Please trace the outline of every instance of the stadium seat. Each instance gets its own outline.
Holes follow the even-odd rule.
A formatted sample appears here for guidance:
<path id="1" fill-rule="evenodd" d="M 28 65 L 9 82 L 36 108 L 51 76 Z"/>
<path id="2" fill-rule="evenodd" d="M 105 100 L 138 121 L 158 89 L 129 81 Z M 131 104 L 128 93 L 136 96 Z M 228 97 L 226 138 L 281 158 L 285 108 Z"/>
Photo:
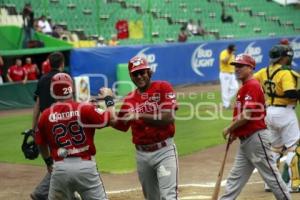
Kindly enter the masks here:
<path id="1" fill-rule="evenodd" d="M 165 42 L 166 38 L 176 38 L 181 26 L 182 26 L 191 19 L 195 21 L 202 20 L 204 28 L 210 33 L 207 37 L 193 38 L 187 41 L 213 40 L 219 37 L 227 39 L 231 38 L 267 37 L 271 35 L 298 35 L 300 31 L 300 12 L 292 6 L 287 6 L 283 7 L 274 2 L 258 0 L 247 1 L 245 0 L 195 0 L 191 1 L 175 0 L 157 0 L 149 2 L 148 0 L 108 0 L 104 1 L 84 0 L 51 0 L 47 1 L 27 0 L 26 2 L 31 3 L 36 17 L 45 14 L 52 19 L 53 24 L 67 23 L 65 27 L 71 30 L 82 29 L 78 34 L 79 38 L 92 38 L 93 35 L 101 35 L 108 39 L 111 34 L 116 34 L 115 25 L 118 20 L 123 19 L 128 21 L 135 20 L 142 20 L 144 25 L 144 38 L 137 40 L 128 39 L 125 43 L 140 43 L 152 41 L 155 42 Z M 20 25 L 20 19 L 8 19 L 2 16 L 9 15 L 15 15 L 22 12 L 24 4 L 24 0 L 2 0 L 1 19 L 1 24 L 13 21 L 14 24 Z M 232 24 L 225 24 L 221 22 L 221 18 L 222 7 L 233 17 L 234 21 Z"/>

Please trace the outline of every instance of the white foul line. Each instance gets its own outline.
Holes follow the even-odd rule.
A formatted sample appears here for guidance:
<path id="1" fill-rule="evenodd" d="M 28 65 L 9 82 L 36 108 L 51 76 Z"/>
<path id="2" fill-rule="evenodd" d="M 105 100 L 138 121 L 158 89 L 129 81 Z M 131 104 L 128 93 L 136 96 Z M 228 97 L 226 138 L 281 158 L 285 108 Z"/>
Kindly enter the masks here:
<path id="1" fill-rule="evenodd" d="M 196 196 L 189 196 L 181 197 L 180 200 L 192 200 L 207 199 L 211 199 L 211 196 L 198 195 Z"/>
<path id="2" fill-rule="evenodd" d="M 178 186 L 180 187 L 196 187 L 209 188 L 213 188 L 215 186 L 215 182 L 209 182 L 207 183 L 203 183 L 199 184 L 193 183 L 195 184 L 182 184 Z M 141 188 L 139 187 L 135 188 L 121 190 L 109 191 L 106 192 L 109 194 L 116 194 L 130 192 L 141 190 Z M 264 182 L 262 181 L 255 181 L 251 182 L 246 183 L 250 185 L 255 184 L 259 184 Z M 226 180 L 224 180 L 221 182 L 221 186 L 225 186 L 226 182 Z"/>
<path id="3" fill-rule="evenodd" d="M 206 182 L 208 183 L 203 183 L 195 184 L 197 183 L 189 184 L 182 184 L 178 186 L 180 187 L 197 187 L 208 188 L 212 188 L 215 186 L 215 182 Z M 142 189 L 139 187 L 136 188 L 126 189 L 123 190 L 107 191 L 108 194 L 116 194 L 129 192 L 138 191 Z M 186 199 L 210 199 L 210 197 L 208 196 L 187 196 L 180 199 Z M 262 181 L 255 181 L 251 182 L 247 182 L 247 184 L 251 185 L 254 184 L 258 184 L 265 183 Z M 226 182 L 226 180 L 224 180 L 221 182 L 221 186 L 225 186 Z M 286 157 L 287 156 L 285 156 L 280 159 L 281 162 L 285 161 Z M 257 172 L 257 169 L 256 169 L 252 172 L 255 173 Z"/>

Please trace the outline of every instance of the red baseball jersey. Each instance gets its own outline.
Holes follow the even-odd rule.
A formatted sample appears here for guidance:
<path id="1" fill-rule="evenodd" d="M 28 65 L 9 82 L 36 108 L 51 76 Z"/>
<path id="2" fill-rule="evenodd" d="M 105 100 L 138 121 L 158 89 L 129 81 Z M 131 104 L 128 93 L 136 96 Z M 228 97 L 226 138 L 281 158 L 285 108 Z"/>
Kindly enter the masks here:
<path id="1" fill-rule="evenodd" d="M 131 126 L 132 134 L 132 143 L 141 145 L 157 143 L 175 135 L 175 124 L 173 123 L 167 125 L 163 125 L 159 126 L 148 123 L 141 119 L 133 121 L 127 124 L 123 123 L 122 118 L 124 114 L 130 111 L 132 112 L 154 114 L 164 110 L 177 110 L 176 96 L 174 91 L 172 87 L 168 82 L 162 81 L 153 81 L 150 86 L 143 94 L 136 90 L 130 93 L 129 93 L 125 99 L 118 115 L 118 121 L 115 127 L 120 130 L 127 131 Z"/>
<path id="2" fill-rule="evenodd" d="M 239 90 L 237 94 L 234 110 L 233 116 L 234 120 L 236 120 L 239 114 L 243 112 L 244 109 L 251 109 L 252 111 L 251 120 L 248 120 L 246 124 L 236 129 L 233 133 L 234 134 L 239 137 L 240 136 L 248 136 L 254 133 L 259 130 L 267 128 L 264 119 L 266 114 L 265 105 L 265 100 L 263 91 L 261 86 L 258 81 L 254 79 L 249 79 L 251 80 L 246 81 L 243 85 Z"/>
<path id="3" fill-rule="evenodd" d="M 34 64 L 26 64 L 23 66 L 27 73 L 27 79 L 30 80 L 37 80 L 38 73 L 36 67 L 36 65 Z"/>
<path id="4" fill-rule="evenodd" d="M 49 61 L 47 60 L 43 62 L 42 65 L 42 71 L 41 69 L 42 73 L 42 74 L 46 74 L 50 72 L 51 71 L 51 67 Z"/>
<path id="5" fill-rule="evenodd" d="M 38 145 L 49 145 L 51 151 L 51 155 L 54 160 L 61 160 L 56 151 L 61 147 L 65 148 L 68 152 L 68 156 L 75 157 L 83 157 L 95 155 L 96 151 L 93 139 L 94 141 L 95 128 L 101 128 L 107 126 L 110 119 L 110 112 L 101 112 L 91 104 L 85 103 L 78 103 L 71 100 L 63 102 L 57 102 L 43 112 L 38 123 L 35 140 Z"/>
<path id="6" fill-rule="evenodd" d="M 14 65 L 12 66 L 8 69 L 8 73 L 12 80 L 15 82 L 24 80 L 26 73 L 25 69 L 23 67 Z"/>
<path id="7" fill-rule="evenodd" d="M 129 37 L 128 27 L 128 23 L 127 20 L 119 20 L 115 25 L 115 27 L 117 31 L 118 35 L 117 33 L 117 38 L 120 39 L 125 39 Z"/>

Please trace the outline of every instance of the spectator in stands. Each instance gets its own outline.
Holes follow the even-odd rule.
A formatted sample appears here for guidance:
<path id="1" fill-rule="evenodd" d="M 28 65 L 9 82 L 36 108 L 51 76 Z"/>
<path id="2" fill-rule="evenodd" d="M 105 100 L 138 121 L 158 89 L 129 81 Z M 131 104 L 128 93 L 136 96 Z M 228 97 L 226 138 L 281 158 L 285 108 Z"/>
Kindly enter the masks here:
<path id="1" fill-rule="evenodd" d="M 39 69 L 38 69 L 37 65 L 32 63 L 32 59 L 29 57 L 27 57 L 25 61 L 26 62 L 24 66 L 23 66 L 27 74 L 27 80 L 37 80 L 40 73 Z"/>
<path id="2" fill-rule="evenodd" d="M 204 37 L 207 33 L 207 32 L 203 26 L 202 25 L 202 21 L 199 19 L 197 22 L 197 30 L 196 35 Z"/>
<path id="3" fill-rule="evenodd" d="M 197 26 L 194 22 L 193 19 L 190 19 L 187 25 L 187 28 L 186 26 L 189 35 L 197 35 Z"/>
<path id="4" fill-rule="evenodd" d="M 97 41 L 96 47 L 102 47 L 107 46 L 105 42 L 105 39 L 101 36 L 100 36 Z"/>
<path id="5" fill-rule="evenodd" d="M 224 8 L 222 8 L 221 21 L 224 23 L 232 23 L 233 21 L 233 19 L 231 15 L 227 14 L 226 13 Z"/>
<path id="6" fill-rule="evenodd" d="M 59 38 L 59 39 L 69 42 L 79 41 L 78 40 L 78 35 L 76 39 L 74 37 L 73 38 L 74 34 L 76 35 L 76 33 L 73 34 L 70 32 L 66 30 L 64 30 L 64 28 L 60 26 L 56 26 L 55 29 L 55 34 L 54 32 L 52 33 L 60 37 Z M 55 35 L 54 37 L 56 37 Z"/>
<path id="7" fill-rule="evenodd" d="M 0 55 L 0 84 L 4 83 L 3 82 L 2 73 L 2 68 L 4 64 L 3 59 Z"/>
<path id="8" fill-rule="evenodd" d="M 38 26 L 41 31 L 45 34 L 52 35 L 52 33 L 53 31 L 51 26 L 45 15 L 42 15 L 39 20 L 38 22 Z"/>
<path id="9" fill-rule="evenodd" d="M 33 25 L 35 33 L 36 32 L 42 32 L 41 28 L 38 26 L 38 23 L 39 19 L 34 19 L 34 25 Z"/>
<path id="10" fill-rule="evenodd" d="M 26 3 L 24 7 L 22 12 L 23 24 L 23 29 L 24 37 L 23 44 L 23 48 L 27 48 L 27 43 L 32 39 L 34 32 L 34 13 L 33 11 L 30 3 Z"/>
<path id="11" fill-rule="evenodd" d="M 49 60 L 49 58 L 47 58 L 42 64 L 42 70 L 41 68 L 42 74 L 43 75 L 44 75 L 50 72 L 51 70 L 51 66 Z"/>
<path id="12" fill-rule="evenodd" d="M 56 38 L 60 38 L 63 33 L 64 32 L 62 27 L 58 25 L 54 25 L 53 27 L 53 31 L 52 36 Z"/>
<path id="13" fill-rule="evenodd" d="M 22 60 L 20 59 L 16 59 L 16 64 L 10 67 L 9 68 L 7 74 L 7 78 L 9 82 L 21 82 L 21 80 L 23 84 L 25 84 L 27 80 L 27 73 L 23 67 L 22 64 Z"/>
<path id="14" fill-rule="evenodd" d="M 108 43 L 109 46 L 116 46 L 120 43 L 119 42 L 116 35 L 114 33 L 111 37 L 111 38 Z"/>
<path id="15" fill-rule="evenodd" d="M 178 42 L 186 42 L 188 38 L 188 35 L 185 27 L 181 27 L 180 29 L 180 33 L 178 35 Z"/>

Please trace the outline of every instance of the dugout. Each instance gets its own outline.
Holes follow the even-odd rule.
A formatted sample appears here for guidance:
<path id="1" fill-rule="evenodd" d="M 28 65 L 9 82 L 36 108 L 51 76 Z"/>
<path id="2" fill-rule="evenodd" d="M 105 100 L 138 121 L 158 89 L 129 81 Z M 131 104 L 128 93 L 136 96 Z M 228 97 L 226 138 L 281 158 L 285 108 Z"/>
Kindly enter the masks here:
<path id="1" fill-rule="evenodd" d="M 0 26 L 0 36 L 1 40 L 0 47 L 0 54 L 3 58 L 4 62 L 4 66 L 2 68 L 4 81 L 7 81 L 6 78 L 7 71 L 9 67 L 15 64 L 15 60 L 18 58 L 22 59 L 24 64 L 26 57 L 31 57 L 33 63 L 37 64 L 40 70 L 42 63 L 48 56 L 52 52 L 57 51 L 61 51 L 65 55 L 66 61 L 66 66 L 65 70 L 68 71 L 70 50 L 73 49 L 73 45 L 64 41 L 39 33 L 34 34 L 33 40 L 37 41 L 41 41 L 44 45 L 44 47 L 30 48 L 22 49 L 23 36 L 23 29 L 15 26 Z M 24 85 L 20 83 L 8 83 L 6 82 L 2 85 L 0 85 L 0 110 L 21 108 L 32 107 L 33 103 L 33 93 L 36 87 L 37 81 L 30 81 Z"/>

